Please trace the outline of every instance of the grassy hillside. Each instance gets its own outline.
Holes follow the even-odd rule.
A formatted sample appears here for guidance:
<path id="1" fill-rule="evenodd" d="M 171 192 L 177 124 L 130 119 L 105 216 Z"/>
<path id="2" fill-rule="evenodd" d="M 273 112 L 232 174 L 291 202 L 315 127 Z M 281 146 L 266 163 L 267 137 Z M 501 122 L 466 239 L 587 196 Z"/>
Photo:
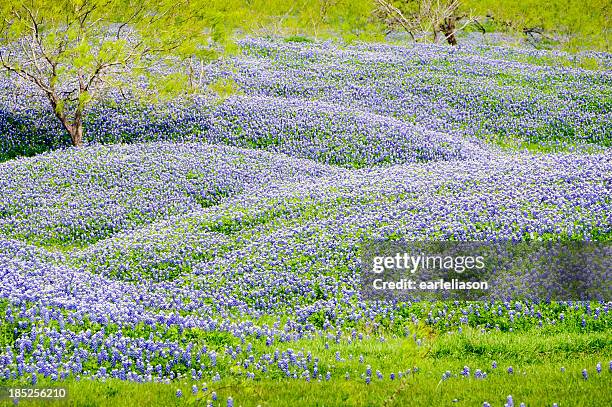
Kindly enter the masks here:
<path id="1" fill-rule="evenodd" d="M 78 39 L 85 25 L 52 27 L 43 40 L 35 33 L 0 48 L 1 65 L 11 45 L 26 50 L 11 74 L 0 74 L 0 405 L 40 405 L 47 401 L 16 394 L 15 389 L 63 388 L 68 396 L 50 403 L 69 406 L 601 406 L 612 405 L 612 290 L 609 271 L 612 266 L 612 83 L 608 2 L 567 0 L 505 2 L 464 0 L 453 13 L 461 26 L 469 17 L 478 20 L 457 33 L 457 47 L 432 38 L 429 28 L 409 34 L 381 19 L 380 3 L 372 0 L 319 0 L 290 2 L 278 0 L 191 0 L 178 4 L 161 0 L 152 10 L 184 8 L 206 25 L 205 44 L 189 44 L 159 60 L 147 52 L 108 77 L 93 100 L 84 85 L 84 71 L 102 69 L 87 47 L 105 30 L 92 30 L 94 37 Z M 437 300 L 420 293 L 399 298 L 389 292 L 382 298 L 367 295 L 368 251 L 381 242 L 392 245 L 434 241 L 524 244 L 509 254 L 512 264 L 491 261 L 491 270 L 463 275 L 488 280 L 492 288 L 476 302 L 444 293 Z M 83 12 L 77 2 L 40 2 L 42 19 Z M 178 13 L 154 33 L 168 37 L 199 28 L 176 20 L 190 13 Z M 113 30 L 123 6 L 139 19 L 138 2 L 115 0 L 104 29 Z M 138 37 L 116 38 L 99 46 L 97 57 L 112 55 Z M 393 0 L 392 4 L 409 17 L 419 2 Z M 32 84 L 20 66 L 50 82 Z M 82 106 L 84 145 L 75 136 Z M 15 16 L 9 6 L 0 5 L 0 16 Z M 76 121 L 60 124 L 61 114 L 74 114 Z M 25 2 L 25 20 L 37 21 Z M 54 66 L 43 41 L 59 60 Z M 558 255 L 548 256 L 549 247 L 560 248 Z"/>

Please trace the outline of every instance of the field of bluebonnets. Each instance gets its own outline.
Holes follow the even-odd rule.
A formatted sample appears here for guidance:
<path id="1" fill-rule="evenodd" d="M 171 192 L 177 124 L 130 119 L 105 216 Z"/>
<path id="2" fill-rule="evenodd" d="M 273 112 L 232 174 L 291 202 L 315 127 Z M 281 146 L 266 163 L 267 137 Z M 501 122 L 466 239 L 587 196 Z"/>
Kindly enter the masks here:
<path id="1" fill-rule="evenodd" d="M 610 302 L 426 302 L 365 301 L 360 295 L 360 244 L 370 239 L 463 240 L 612 240 L 612 56 L 601 52 L 572 56 L 559 52 L 474 44 L 453 48 L 423 44 L 408 46 L 244 39 L 241 54 L 207 67 L 207 82 L 232 90 L 221 100 L 206 93 L 159 104 L 138 103 L 116 91 L 89 110 L 85 124 L 88 147 L 64 148 L 68 142 L 45 104 L 28 85 L 3 75 L 0 85 L 0 237 L 0 385 L 66 385 L 72 405 L 122 404 L 305 405 L 530 405 L 604 406 L 612 404 L 612 347 Z"/>

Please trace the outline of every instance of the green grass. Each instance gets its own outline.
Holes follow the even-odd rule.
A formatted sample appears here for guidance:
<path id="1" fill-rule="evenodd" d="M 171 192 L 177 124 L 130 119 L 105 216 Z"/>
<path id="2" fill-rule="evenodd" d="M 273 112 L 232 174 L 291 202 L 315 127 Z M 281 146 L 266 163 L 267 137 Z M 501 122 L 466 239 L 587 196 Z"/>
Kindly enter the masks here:
<path id="1" fill-rule="evenodd" d="M 206 405 L 214 390 L 219 397 L 214 406 L 225 406 L 230 395 L 238 406 L 481 406 L 485 400 L 495 406 L 503 405 L 508 395 L 512 395 L 516 405 L 523 402 L 528 406 L 550 406 L 554 403 L 564 406 L 595 406 L 612 405 L 612 394 L 609 390 L 612 380 L 608 365 L 612 350 L 612 338 L 604 333 L 592 334 L 557 334 L 534 331 L 520 333 L 498 332 L 481 333 L 477 330 L 466 329 L 463 333 L 444 333 L 437 335 L 420 330 L 416 334 L 425 336 L 421 346 L 417 346 L 413 338 L 389 338 L 384 342 L 371 338 L 352 342 L 330 343 L 326 350 L 324 338 L 279 345 L 281 350 L 291 348 L 298 351 L 305 346 L 320 358 L 319 369 L 324 378 L 327 371 L 332 373 L 331 381 L 321 380 L 288 379 L 275 374 L 250 380 L 244 378 L 245 370 L 238 366 L 231 367 L 217 384 L 206 378 L 195 383 L 199 388 L 204 381 L 208 382 L 208 392 L 191 395 L 191 381 L 183 380 L 168 385 L 156 383 L 139 384 L 113 380 L 101 382 L 82 379 L 78 382 L 72 379 L 60 384 L 67 388 L 68 398 L 52 402 L 53 406 L 149 406 Z M 406 371 L 415 367 L 419 369 L 401 379 L 389 380 L 390 372 Z M 361 377 L 368 364 L 372 364 L 373 376 L 370 385 Z M 477 368 L 488 373 L 485 379 L 476 379 L 473 375 Z M 464 365 L 470 366 L 471 374 L 467 379 L 459 374 Z M 448 369 L 454 376 L 441 381 L 442 374 Z M 61 385 L 39 380 L 39 387 Z M 602 373 L 598 375 L 594 369 L 598 361 L 602 363 Z M 581 372 L 586 368 L 590 374 L 588 380 L 583 380 Z M 376 378 L 376 369 L 380 369 L 384 375 L 383 381 Z M 335 361 L 335 351 L 340 351 L 342 361 Z M 182 389 L 183 397 L 179 399 L 175 394 L 177 389 Z M 22 401 L 18 404 L 27 406 L 40 404 Z M 507 366 L 513 366 L 514 374 L 507 374 Z M 494 359 L 498 365 L 497 369 L 491 369 Z M 343 377 L 347 371 L 351 377 L 348 381 Z M 363 355 L 365 362 L 359 363 L 359 355 Z"/>
<path id="2" fill-rule="evenodd" d="M 314 42 L 314 40 L 305 36 L 299 35 L 294 35 L 287 37 L 283 40 L 286 42 L 305 43 L 310 43 Z"/>
<path id="3" fill-rule="evenodd" d="M 502 151 L 518 151 L 527 152 L 531 154 L 548 153 L 555 153 L 575 151 L 579 151 L 585 154 L 591 154 L 599 152 L 602 150 L 596 143 L 580 143 L 567 139 L 563 139 L 558 143 L 547 142 L 544 140 L 531 140 L 525 139 L 519 136 L 511 135 L 489 134 L 484 134 L 479 136 L 489 143 L 500 147 Z"/>

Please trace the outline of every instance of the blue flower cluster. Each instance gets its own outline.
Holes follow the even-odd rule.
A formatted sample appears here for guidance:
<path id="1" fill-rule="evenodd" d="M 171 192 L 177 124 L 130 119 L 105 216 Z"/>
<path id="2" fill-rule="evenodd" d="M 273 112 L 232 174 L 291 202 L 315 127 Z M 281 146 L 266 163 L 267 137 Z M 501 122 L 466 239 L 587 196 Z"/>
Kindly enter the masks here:
<path id="1" fill-rule="evenodd" d="M 356 379 L 368 384 L 418 374 L 418 368 L 390 372 L 374 358 L 358 355 L 366 371 L 345 371 L 352 355 L 333 347 L 403 337 L 418 349 L 427 346 L 429 340 L 409 331 L 418 326 L 461 334 L 466 326 L 482 330 L 562 329 L 585 332 L 610 329 L 610 302 L 561 302 L 553 305 L 513 300 L 472 303 L 367 301 L 360 295 L 361 244 L 370 239 L 489 241 L 512 240 L 610 240 L 612 233 L 612 178 L 610 73 L 531 63 L 542 54 L 473 45 L 452 50 L 427 44 L 404 48 L 387 45 L 358 45 L 339 48 L 332 43 L 294 44 L 247 38 L 242 43 L 244 54 L 211 67 L 210 78 L 231 78 L 242 91 L 220 102 L 202 95 L 144 107 L 114 94 L 89 109 L 86 126 L 90 145 L 0 163 L 0 318 L 10 343 L 0 349 L 0 379 L 37 383 L 40 377 L 61 381 L 71 378 L 118 379 L 139 382 L 189 381 L 190 386 L 176 391 L 177 398 L 209 391 L 202 379 L 216 383 L 233 374 L 253 381 L 265 376 L 313 382 Z M 23 83 L 16 98 L 13 78 L 0 79 L 0 155 L 2 159 L 54 149 L 66 143 L 44 103 Z M 501 370 L 494 361 L 490 368 L 442 372 L 442 380 L 488 380 L 493 375 L 515 374 L 512 366 Z M 497 148 L 499 140 L 537 146 L 535 153 Z M 533 277 L 528 273 L 506 283 L 520 291 Z M 591 375 L 582 372 L 588 383 L 606 374 L 600 362 Z M 328 366 L 320 354 L 332 354 Z"/>
<path id="2" fill-rule="evenodd" d="M 87 111 L 85 122 L 86 139 L 92 142 L 123 142 L 177 140 L 219 142 L 239 146 L 262 148 L 349 167 L 360 167 L 393 163 L 464 158 L 482 154 L 482 138 L 506 145 L 519 140 L 519 146 L 534 146 L 555 150 L 580 150 L 587 146 L 612 146 L 610 70 L 595 71 L 534 63 L 544 58 L 541 51 L 511 51 L 479 45 L 470 45 L 457 49 L 422 44 L 408 48 L 385 45 L 363 45 L 340 48 L 330 43 L 294 44 L 258 39 L 246 39 L 241 42 L 243 54 L 211 67 L 208 73 L 209 82 L 220 78 L 234 80 L 241 92 L 220 103 L 205 94 L 157 104 L 137 103 L 132 96 L 112 91 Z M 4 76 L 0 81 L 0 159 L 25 154 L 29 155 L 66 145 L 68 140 L 44 100 L 32 86 Z M 610 62 L 604 57 L 598 57 L 603 67 Z"/>

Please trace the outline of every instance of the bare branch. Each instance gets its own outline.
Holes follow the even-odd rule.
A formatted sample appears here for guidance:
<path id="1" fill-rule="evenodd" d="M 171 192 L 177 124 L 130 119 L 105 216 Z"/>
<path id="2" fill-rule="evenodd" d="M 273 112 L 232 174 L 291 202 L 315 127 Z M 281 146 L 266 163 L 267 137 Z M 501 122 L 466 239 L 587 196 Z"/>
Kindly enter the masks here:
<path id="1" fill-rule="evenodd" d="M 415 39 L 413 32 L 414 28 L 413 24 L 408 20 L 398 8 L 392 5 L 389 1 L 385 0 L 376 0 L 376 1 L 387 15 L 392 18 L 392 21 L 402 26 L 406 32 L 410 35 L 413 40 Z"/>
<path id="2" fill-rule="evenodd" d="M 144 10 L 144 6 L 142 4 L 136 11 L 135 13 L 130 16 L 127 20 L 120 24 L 117 30 L 116 39 L 118 40 L 120 37 L 121 31 L 126 27 L 133 21 L 134 21 L 139 14 Z"/>
<path id="3" fill-rule="evenodd" d="M 0 62 L 3 68 L 15 74 L 20 77 L 37 85 L 44 93 L 48 94 L 53 93 L 53 89 L 43 83 L 41 79 L 33 74 L 7 62 L 3 58 Z"/>

